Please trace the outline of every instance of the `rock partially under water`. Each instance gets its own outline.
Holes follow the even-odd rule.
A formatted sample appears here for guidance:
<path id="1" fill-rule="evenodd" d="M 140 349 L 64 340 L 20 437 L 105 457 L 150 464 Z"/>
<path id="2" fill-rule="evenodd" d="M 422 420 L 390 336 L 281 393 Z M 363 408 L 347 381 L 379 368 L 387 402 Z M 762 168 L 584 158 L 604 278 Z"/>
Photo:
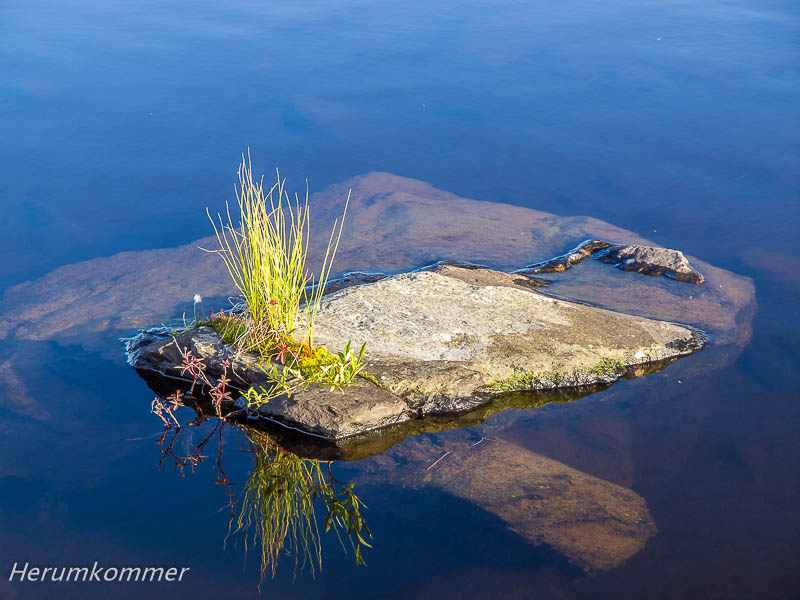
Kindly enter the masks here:
<path id="1" fill-rule="evenodd" d="M 703 276 L 691 266 L 687 258 L 679 251 L 660 247 L 631 244 L 618 244 L 597 240 L 587 240 L 568 252 L 545 261 L 530 265 L 517 272 L 524 274 L 533 274 L 562 272 L 590 256 L 602 262 L 611 264 L 625 271 L 632 271 L 652 276 L 664 275 L 679 281 L 695 284 L 701 284 L 705 281 Z"/>
<path id="2" fill-rule="evenodd" d="M 372 173 L 355 177 L 313 195 L 312 201 L 315 223 L 309 257 L 311 270 L 318 271 L 331 227 L 342 212 L 344 199 L 352 189 L 349 213 L 359 218 L 348 220 L 336 259 L 336 268 L 345 271 L 370 271 L 379 267 L 389 273 L 402 272 L 452 256 L 508 270 L 551 256 L 582 240 L 616 240 L 626 244 L 656 246 L 651 240 L 591 217 L 561 216 L 507 204 L 470 200 L 435 188 L 427 183 L 387 173 Z M 0 299 L 0 340 L 20 342 L 54 341 L 64 345 L 77 344 L 115 360 L 120 354 L 110 340 L 192 310 L 191 297 L 196 292 L 204 298 L 216 298 L 213 308 L 227 308 L 227 297 L 235 292 L 228 273 L 218 256 L 197 250 L 214 246 L 216 239 L 212 236 L 175 248 L 126 252 L 60 267 L 41 278 L 9 287 Z M 593 269 L 600 261 L 556 275 L 548 291 L 616 310 L 658 319 L 686 322 L 713 333 L 713 343 L 735 344 L 726 360 L 730 361 L 749 340 L 756 303 L 754 285 L 750 279 L 716 267 L 696 257 L 686 257 L 706 278 L 702 287 L 673 285 L 662 277 L 632 277 L 609 268 Z"/>
<path id="3" fill-rule="evenodd" d="M 538 286 L 523 276 L 450 263 L 433 269 L 395 275 L 342 288 L 324 298 L 315 325 L 315 341 L 338 352 L 349 339 L 356 347 L 367 343 L 366 371 L 373 379 L 361 379 L 340 391 L 313 385 L 290 396 L 273 399 L 258 410 L 261 416 L 324 438 L 338 439 L 424 416 L 463 413 L 490 402 L 499 393 L 522 390 L 556 389 L 614 382 L 636 366 L 687 355 L 703 346 L 704 334 L 685 326 L 633 316 L 549 297 L 533 289 Z M 234 380 L 241 388 L 269 386 L 261 357 L 233 349 L 211 327 L 198 327 L 179 333 L 175 338 L 141 335 L 128 340 L 128 359 L 136 368 L 176 375 L 182 358 L 176 346 L 187 347 L 206 363 L 206 376 L 220 377 L 224 361 L 230 362 Z"/>

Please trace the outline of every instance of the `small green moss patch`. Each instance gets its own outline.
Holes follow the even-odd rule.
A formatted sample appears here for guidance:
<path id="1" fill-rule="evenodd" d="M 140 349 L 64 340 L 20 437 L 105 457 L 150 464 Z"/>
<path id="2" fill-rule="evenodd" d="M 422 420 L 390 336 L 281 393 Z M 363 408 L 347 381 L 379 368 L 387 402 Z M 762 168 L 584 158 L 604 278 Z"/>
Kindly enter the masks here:
<path id="1" fill-rule="evenodd" d="M 621 357 L 608 357 L 603 359 L 596 365 L 588 370 L 589 373 L 603 377 L 616 377 L 622 374 L 626 368 Z"/>
<path id="2" fill-rule="evenodd" d="M 622 357 L 606 357 L 595 365 L 585 370 L 581 369 L 567 372 L 557 367 L 542 373 L 536 373 L 520 370 L 506 377 L 498 379 L 485 386 L 485 391 L 496 392 L 504 392 L 556 388 L 566 385 L 584 385 L 601 381 L 614 380 L 624 373 L 625 367 Z M 586 381 L 585 375 L 589 375 L 590 381 Z"/>

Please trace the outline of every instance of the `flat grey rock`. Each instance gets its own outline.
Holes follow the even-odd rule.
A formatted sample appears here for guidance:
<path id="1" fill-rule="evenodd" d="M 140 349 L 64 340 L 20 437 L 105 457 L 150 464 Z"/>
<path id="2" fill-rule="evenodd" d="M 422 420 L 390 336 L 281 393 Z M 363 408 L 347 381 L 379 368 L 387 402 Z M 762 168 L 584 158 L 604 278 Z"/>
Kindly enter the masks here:
<path id="1" fill-rule="evenodd" d="M 491 392 L 539 389 L 554 389 L 615 381 L 629 367 L 689 354 L 703 345 L 703 336 L 693 328 L 627 315 L 546 296 L 526 285 L 522 276 L 490 270 L 446 266 L 437 272 L 425 271 L 395 275 L 369 285 L 343 289 L 323 299 L 314 335 L 318 342 L 338 351 L 347 340 L 358 346 L 367 343 L 368 371 L 389 390 L 404 397 L 412 408 L 422 414 L 457 412 L 478 406 Z"/>

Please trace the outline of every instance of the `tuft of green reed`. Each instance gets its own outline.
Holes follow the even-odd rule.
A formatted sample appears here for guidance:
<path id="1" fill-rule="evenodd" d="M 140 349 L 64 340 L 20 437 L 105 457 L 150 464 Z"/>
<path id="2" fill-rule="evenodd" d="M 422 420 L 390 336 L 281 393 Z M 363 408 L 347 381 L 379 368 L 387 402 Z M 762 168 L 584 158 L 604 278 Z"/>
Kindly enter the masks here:
<path id="1" fill-rule="evenodd" d="M 254 180 L 249 150 L 247 156 L 243 155 L 238 172 L 239 185 L 235 187 L 239 215 L 232 215 L 230 206 L 226 204 L 226 215 L 214 217 L 207 211 L 214 228 L 219 248 L 211 251 L 220 255 L 249 312 L 249 326 L 244 337 L 249 347 L 270 346 L 269 341 L 294 339 L 306 342 L 309 349 L 313 347 L 314 323 L 339 244 L 350 197 L 349 192 L 341 220 L 337 219 L 333 226 L 319 274 L 315 276 L 306 266 L 310 237 L 309 197 L 308 184 L 303 200 L 295 193 L 293 200 L 287 192 L 285 182 L 276 169 L 276 182 L 265 192 L 263 177 Z"/>

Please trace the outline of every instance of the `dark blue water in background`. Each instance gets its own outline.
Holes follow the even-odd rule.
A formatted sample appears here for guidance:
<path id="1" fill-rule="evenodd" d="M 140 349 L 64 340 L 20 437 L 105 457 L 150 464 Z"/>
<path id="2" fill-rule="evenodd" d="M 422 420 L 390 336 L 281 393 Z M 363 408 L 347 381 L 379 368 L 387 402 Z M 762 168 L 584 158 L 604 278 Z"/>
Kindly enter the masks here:
<path id="1" fill-rule="evenodd" d="M 798 443 L 800 262 L 796 256 L 800 217 L 800 11 L 793 2 L 716 1 L 682 2 L 306 2 L 48 2 L 4 0 L 0 5 L 0 208 L 3 218 L 0 289 L 42 275 L 61 265 L 122 251 L 181 245 L 209 233 L 204 209 L 229 197 L 240 153 L 249 146 L 260 169 L 278 165 L 291 182 L 309 178 L 312 191 L 373 169 L 397 173 L 470 198 L 506 202 L 564 215 L 593 215 L 755 280 L 759 305 L 753 340 L 735 364 L 695 384 L 680 407 L 665 407 L 654 398 L 633 408 L 643 430 L 631 452 L 636 491 L 646 499 L 661 532 L 625 566 L 597 577 L 585 577 L 557 557 L 543 556 L 474 507 L 437 494 L 400 494 L 375 487 L 366 499 L 379 540 L 367 569 L 354 569 L 351 558 L 327 552 L 324 576 L 292 582 L 289 572 L 264 585 L 264 597 L 438 597 L 444 593 L 482 597 L 500 591 L 509 597 L 790 597 L 799 595 Z M 241 551 L 221 548 L 226 520 L 216 511 L 225 499 L 209 474 L 193 478 L 155 469 L 157 450 L 150 442 L 128 443 L 157 429 L 146 409 L 147 394 L 136 375 L 98 355 L 45 343 L 28 351 L 30 387 L 60 425 L 18 417 L 1 402 L 0 513 L 3 570 L 15 560 L 190 563 L 196 575 L 184 588 L 148 590 L 152 596 L 253 597 L 257 578 L 251 566 L 243 575 Z M 687 421 L 697 425 L 677 452 L 650 452 L 652 438 L 679 439 Z M 52 589 L 0 586 L 0 596 L 57 597 Z M 245 475 L 250 457 L 233 451 L 229 470 Z M 653 396 L 652 383 L 625 382 L 629 395 Z M 141 596 L 142 590 L 86 590 L 80 594 Z M 595 464 L 596 475 L 613 479 L 614 464 Z M 579 434 L 580 409 L 563 417 Z M 538 448 L 569 464 L 568 451 Z M 592 473 L 591 459 L 572 465 Z M 92 368 L 91 383 L 77 373 Z"/>

